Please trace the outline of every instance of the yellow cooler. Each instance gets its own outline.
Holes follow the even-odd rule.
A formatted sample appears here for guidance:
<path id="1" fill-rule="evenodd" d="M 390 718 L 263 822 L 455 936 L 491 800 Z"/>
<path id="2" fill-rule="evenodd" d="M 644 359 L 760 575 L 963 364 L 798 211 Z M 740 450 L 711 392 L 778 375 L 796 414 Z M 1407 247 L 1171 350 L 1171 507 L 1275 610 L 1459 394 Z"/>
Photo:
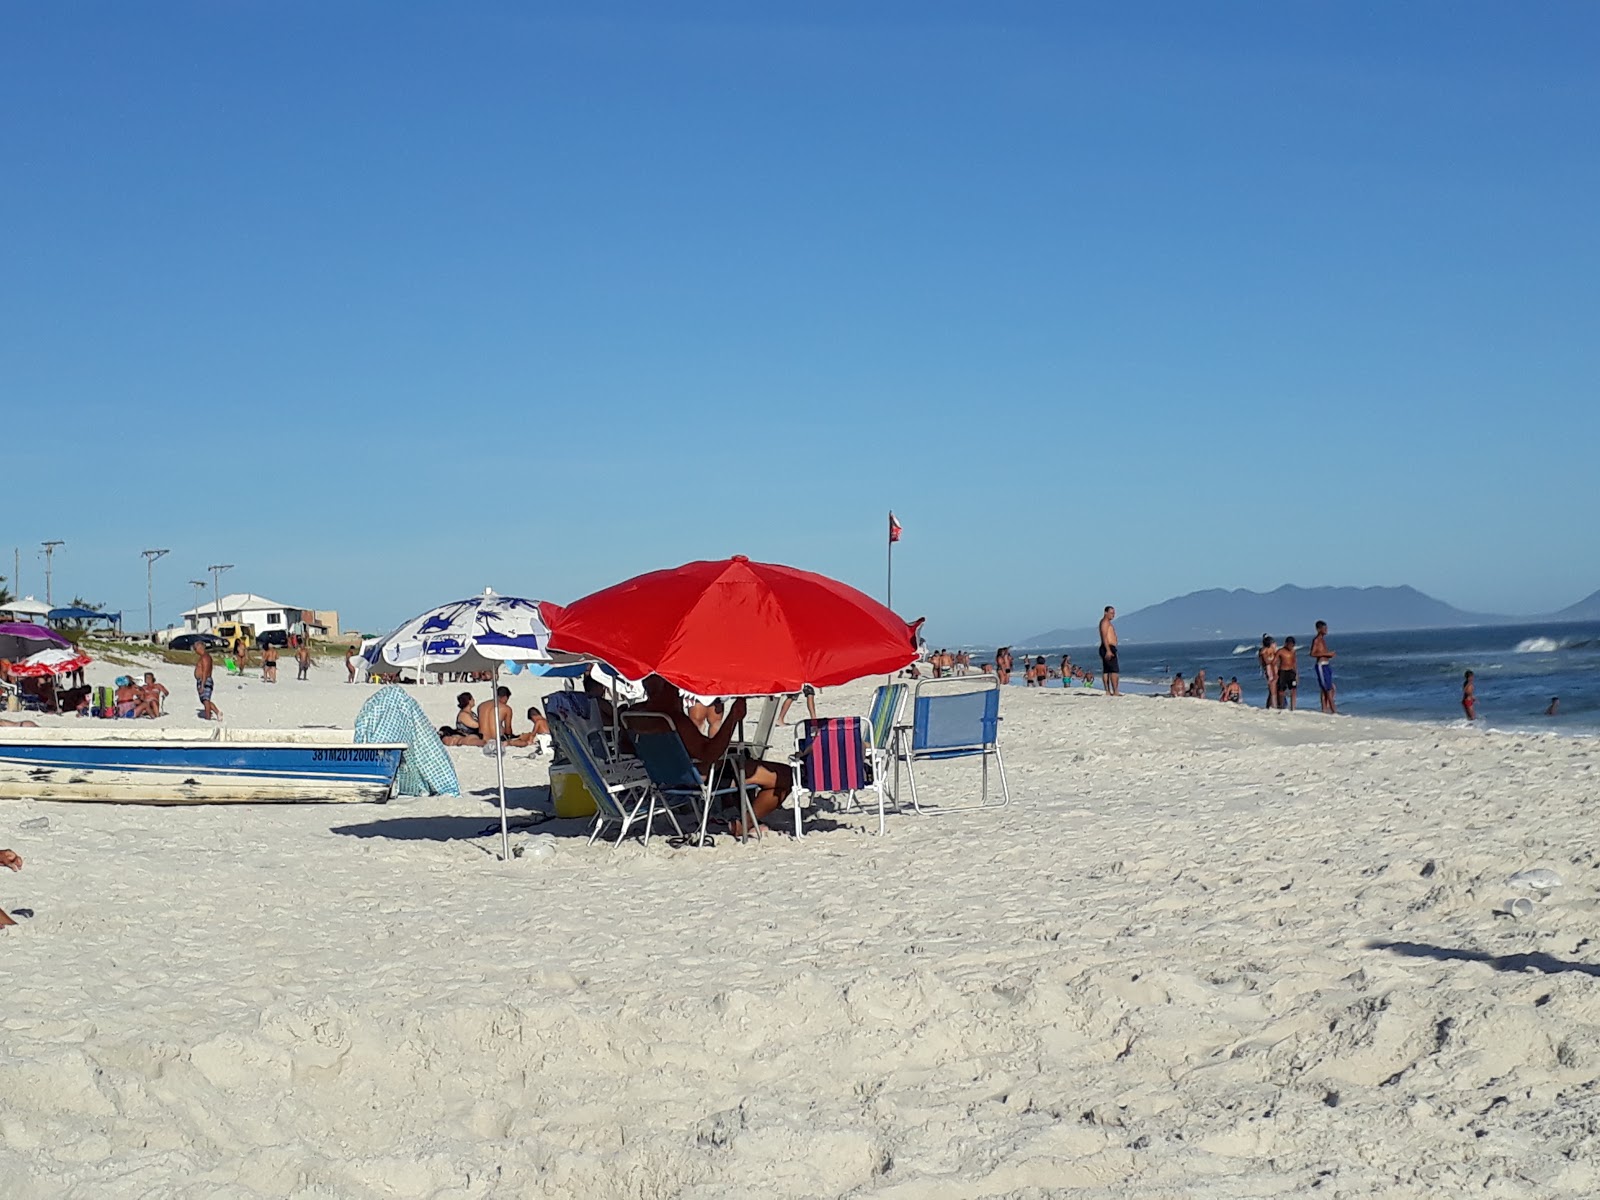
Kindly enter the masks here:
<path id="1" fill-rule="evenodd" d="M 550 767 L 550 792 L 555 815 L 559 818 L 579 818 L 593 816 L 597 811 L 597 802 L 577 771 L 569 766 L 554 766 Z"/>

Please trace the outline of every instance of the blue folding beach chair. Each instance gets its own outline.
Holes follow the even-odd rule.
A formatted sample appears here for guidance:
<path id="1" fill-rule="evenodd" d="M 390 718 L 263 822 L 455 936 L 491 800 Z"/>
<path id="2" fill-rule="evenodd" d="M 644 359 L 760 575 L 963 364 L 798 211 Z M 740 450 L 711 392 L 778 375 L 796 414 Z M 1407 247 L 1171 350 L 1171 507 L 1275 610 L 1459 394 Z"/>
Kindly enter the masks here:
<path id="1" fill-rule="evenodd" d="M 910 782 L 913 808 L 919 813 L 934 814 L 970 809 L 1006 807 L 1010 800 L 998 739 L 1000 685 L 997 677 L 988 675 L 920 680 L 911 691 L 912 717 L 910 727 L 899 727 L 896 736 L 895 773 L 897 795 L 899 764 L 904 760 Z M 980 757 L 983 771 L 978 803 L 925 805 L 919 802 L 915 769 L 916 763 L 974 756 Z M 988 800 L 989 759 L 992 755 L 998 768 L 1001 797 L 997 803 Z"/>
<path id="2" fill-rule="evenodd" d="M 664 803 L 691 804 L 700 808 L 700 843 L 704 845 L 712 804 L 716 797 L 738 794 L 746 839 L 753 830 L 759 837 L 759 828 L 741 777 L 736 774 L 732 779 L 719 784 L 714 777 L 703 776 L 698 766 L 689 755 L 671 720 L 663 714 L 643 711 L 622 713 L 621 721 L 652 784 L 652 794 L 660 796 Z"/>
<path id="3" fill-rule="evenodd" d="M 596 802 L 596 818 L 589 839 L 591 845 L 610 824 L 619 827 L 613 849 L 621 843 L 644 809 L 643 839 L 647 845 L 657 811 L 656 794 L 648 780 L 634 777 L 611 778 L 595 757 L 584 731 L 561 715 L 552 715 L 549 724 L 555 745 L 576 770 Z M 684 832 L 671 808 L 664 808 L 666 814 L 680 835 Z"/>

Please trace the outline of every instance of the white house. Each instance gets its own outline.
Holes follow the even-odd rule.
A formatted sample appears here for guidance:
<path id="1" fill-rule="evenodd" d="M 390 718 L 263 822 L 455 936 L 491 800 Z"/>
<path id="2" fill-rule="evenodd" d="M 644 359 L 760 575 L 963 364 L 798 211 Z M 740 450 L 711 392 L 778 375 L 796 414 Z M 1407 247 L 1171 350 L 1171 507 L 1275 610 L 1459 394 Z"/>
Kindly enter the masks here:
<path id="1" fill-rule="evenodd" d="M 283 604 L 252 593 L 235 593 L 223 596 L 219 606 L 216 602 L 200 605 L 181 614 L 186 629 L 192 631 L 209 630 L 220 624 L 240 622 L 253 626 L 257 635 L 276 628 L 288 632 L 303 624 L 316 635 L 327 632 L 313 610 Z"/>

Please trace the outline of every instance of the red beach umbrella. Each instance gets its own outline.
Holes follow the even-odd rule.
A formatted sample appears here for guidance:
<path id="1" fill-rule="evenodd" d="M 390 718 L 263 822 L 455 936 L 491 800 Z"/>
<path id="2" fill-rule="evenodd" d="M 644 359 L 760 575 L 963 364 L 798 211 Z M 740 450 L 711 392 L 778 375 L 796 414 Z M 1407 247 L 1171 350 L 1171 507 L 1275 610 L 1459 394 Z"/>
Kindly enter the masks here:
<path id="1" fill-rule="evenodd" d="M 81 670 L 93 662 L 89 655 L 69 646 L 65 648 L 52 647 L 38 652 L 11 666 L 11 672 L 14 676 L 29 677 L 57 676 Z"/>
<path id="2" fill-rule="evenodd" d="M 813 573 L 736 556 L 728 560 L 700 561 L 641 575 L 562 606 L 546 602 L 540 607 L 554 649 L 592 655 L 633 679 L 656 672 L 683 690 L 700 695 L 763 695 L 793 692 L 806 683 L 827 687 L 869 675 L 895 672 L 913 662 L 919 621 L 909 624 L 871 597 L 838 581 Z"/>

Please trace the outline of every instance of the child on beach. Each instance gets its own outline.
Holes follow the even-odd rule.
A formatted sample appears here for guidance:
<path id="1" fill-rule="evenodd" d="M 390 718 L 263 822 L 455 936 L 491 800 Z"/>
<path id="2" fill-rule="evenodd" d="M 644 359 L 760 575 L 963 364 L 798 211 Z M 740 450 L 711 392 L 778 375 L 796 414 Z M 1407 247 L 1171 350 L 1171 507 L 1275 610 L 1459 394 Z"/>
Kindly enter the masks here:
<path id="1" fill-rule="evenodd" d="M 1475 709 L 1476 705 L 1474 675 L 1473 671 L 1467 670 L 1464 677 L 1461 704 L 1469 721 L 1475 721 L 1476 717 Z"/>

